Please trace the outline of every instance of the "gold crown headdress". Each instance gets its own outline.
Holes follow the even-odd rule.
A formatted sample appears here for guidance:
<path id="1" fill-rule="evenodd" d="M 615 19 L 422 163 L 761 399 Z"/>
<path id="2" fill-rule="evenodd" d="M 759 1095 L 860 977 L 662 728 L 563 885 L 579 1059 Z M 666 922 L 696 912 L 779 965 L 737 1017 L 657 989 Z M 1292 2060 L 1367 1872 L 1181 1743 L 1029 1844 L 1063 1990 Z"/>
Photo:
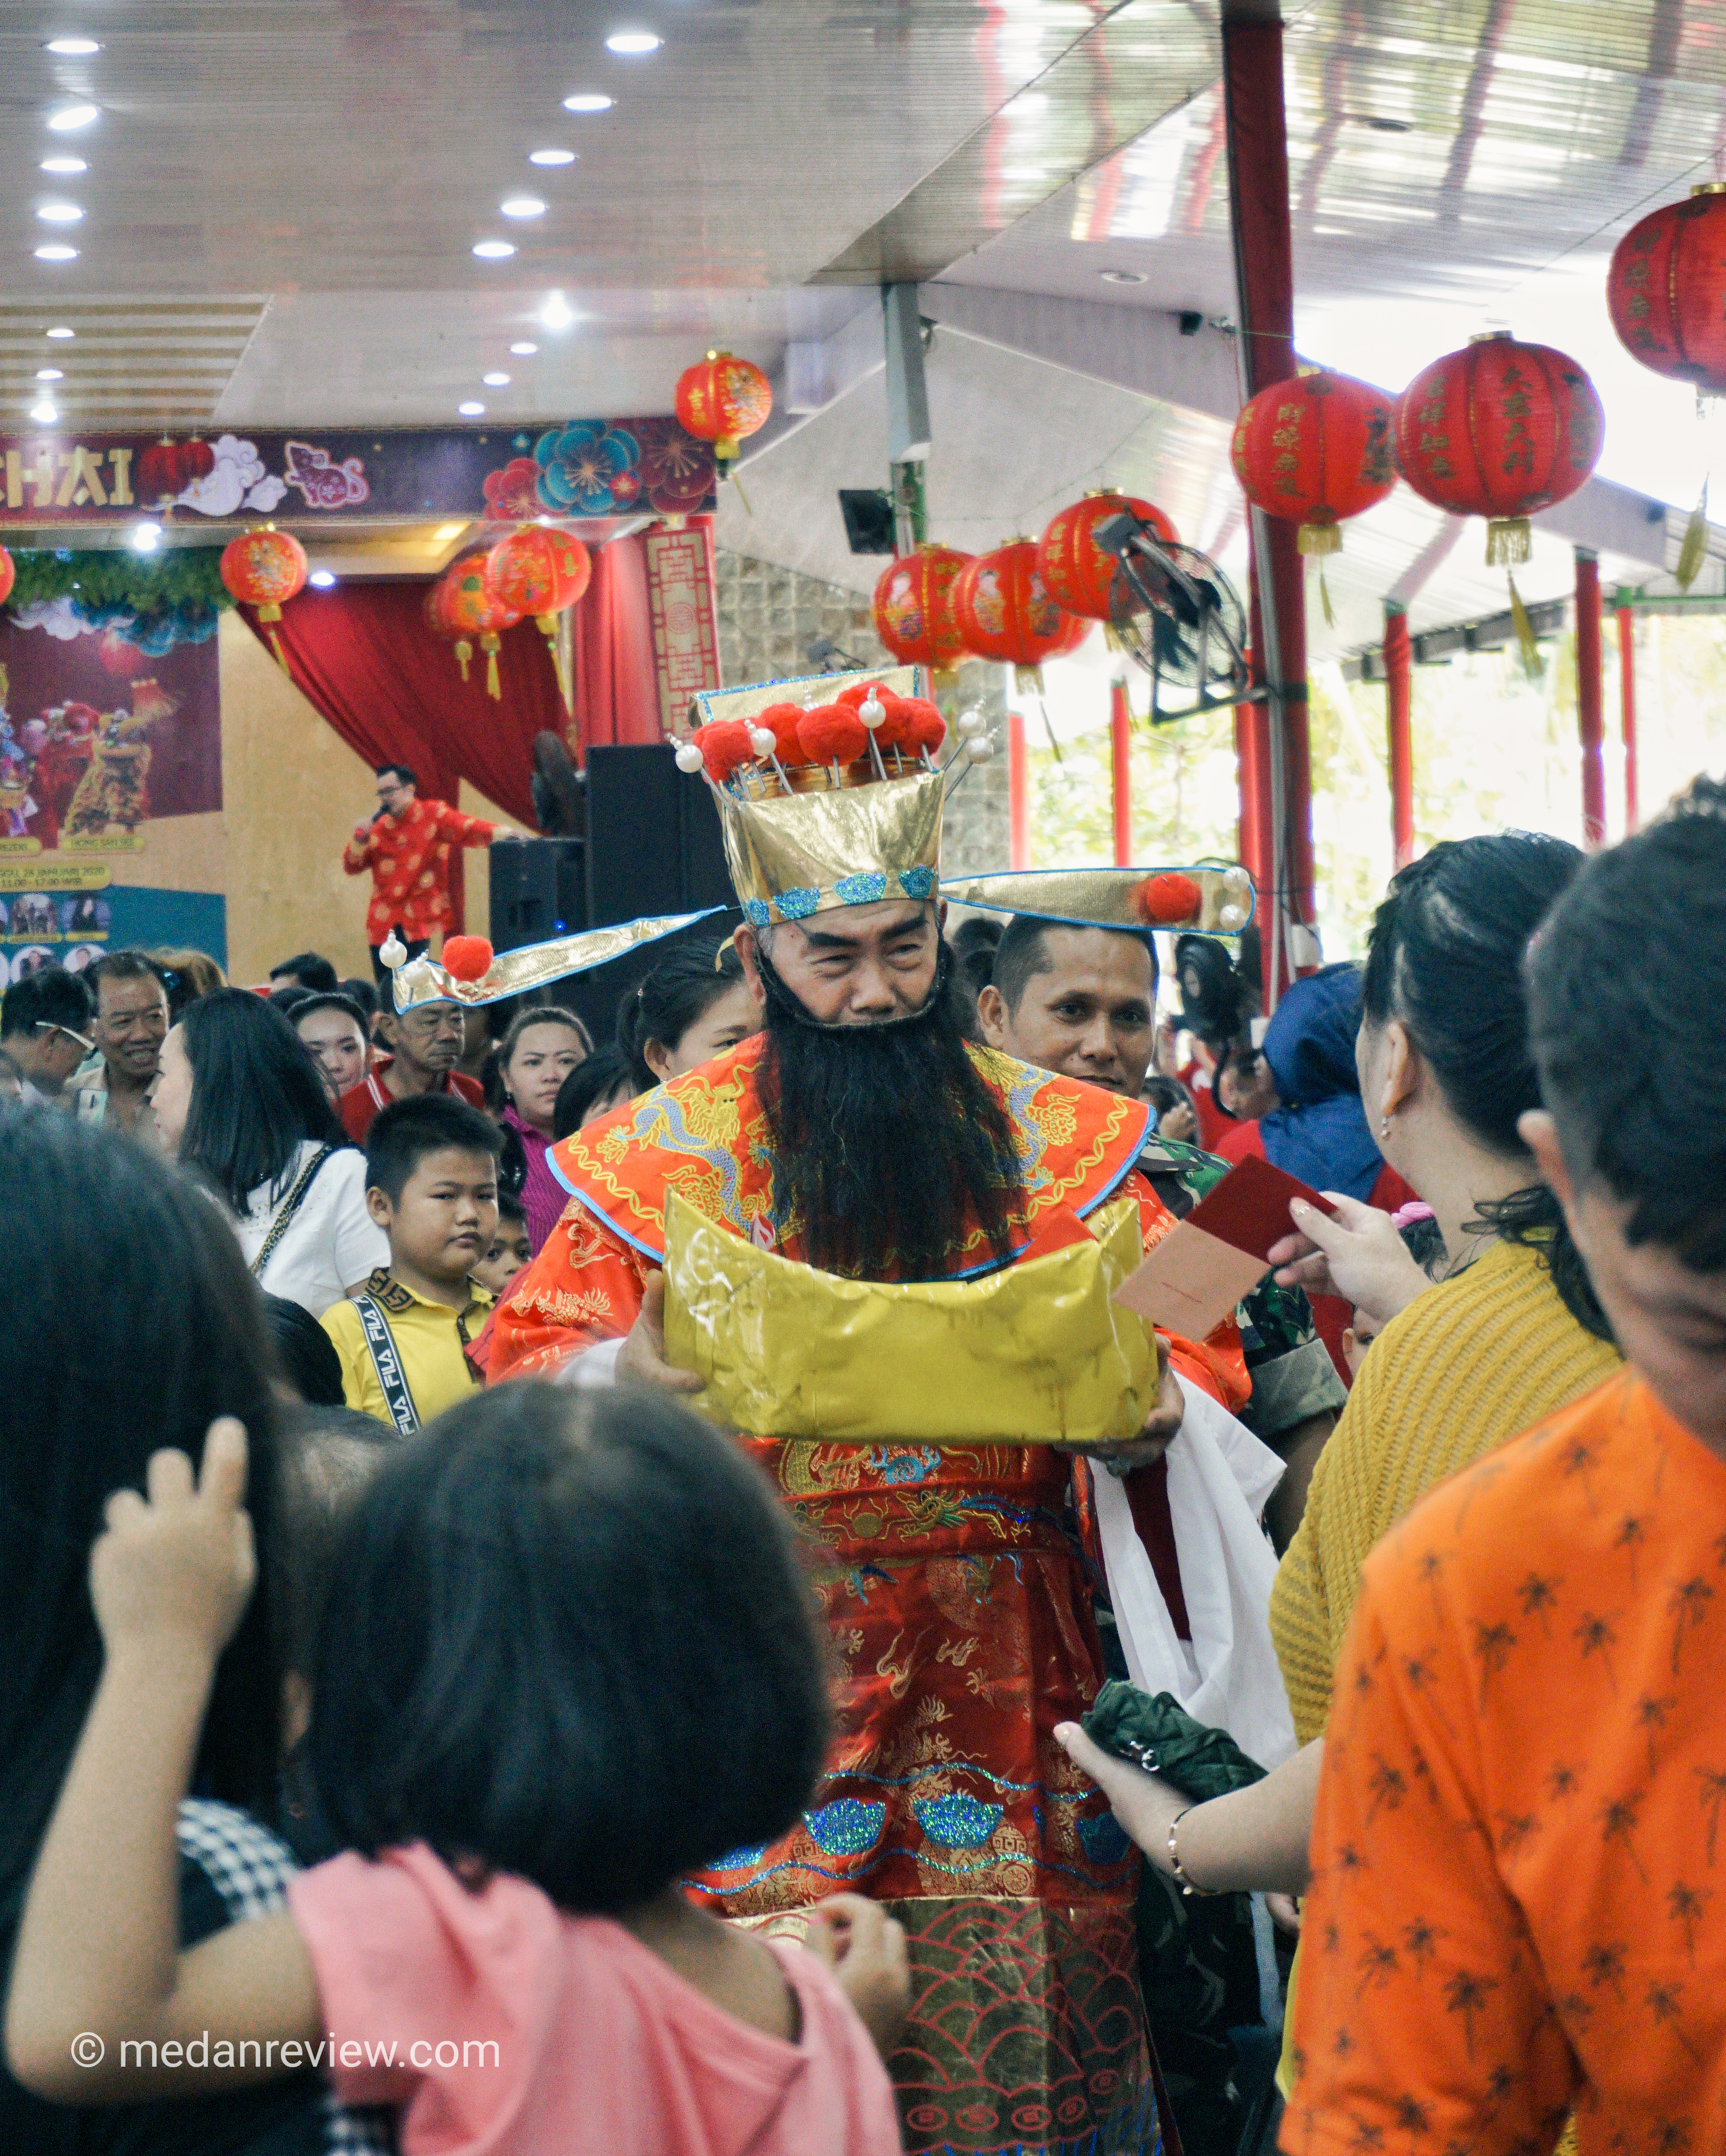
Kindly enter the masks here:
<path id="1" fill-rule="evenodd" d="M 841 907 L 897 899 L 925 901 L 937 889 L 946 773 L 958 762 L 983 762 L 992 752 L 979 718 L 960 721 L 961 747 L 943 768 L 935 761 L 948 737 L 946 721 L 926 693 L 922 669 L 902 666 L 814 676 L 697 696 L 701 723 L 676 751 L 681 768 L 704 778 L 715 794 L 732 884 L 747 920 L 757 928 Z"/>
<path id="2" fill-rule="evenodd" d="M 999 872 L 946 880 L 939 885 L 942 896 L 957 904 L 1000 912 L 1030 916 L 1080 926 L 1238 937 L 1253 916 L 1256 894 L 1246 869 L 1228 863 L 1203 863 L 1180 867 L 1122 867 Z"/>

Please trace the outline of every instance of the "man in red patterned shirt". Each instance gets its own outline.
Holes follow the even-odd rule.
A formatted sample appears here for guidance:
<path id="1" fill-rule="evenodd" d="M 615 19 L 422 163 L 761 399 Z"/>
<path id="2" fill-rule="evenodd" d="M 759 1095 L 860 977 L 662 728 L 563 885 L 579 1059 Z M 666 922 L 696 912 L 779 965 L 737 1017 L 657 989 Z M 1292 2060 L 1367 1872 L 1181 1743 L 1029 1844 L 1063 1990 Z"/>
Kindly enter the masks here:
<path id="1" fill-rule="evenodd" d="M 412 957 L 427 951 L 433 932 L 454 927 L 449 886 L 452 849 L 522 839 L 521 832 L 462 814 L 442 801 L 418 799 L 416 774 L 405 764 L 392 763 L 376 767 L 378 809 L 370 821 L 357 825 L 343 853 L 343 868 L 352 876 L 370 869 L 374 891 L 367 911 L 367 932 L 376 978 L 382 983 L 388 973 L 378 952 L 394 929 Z"/>

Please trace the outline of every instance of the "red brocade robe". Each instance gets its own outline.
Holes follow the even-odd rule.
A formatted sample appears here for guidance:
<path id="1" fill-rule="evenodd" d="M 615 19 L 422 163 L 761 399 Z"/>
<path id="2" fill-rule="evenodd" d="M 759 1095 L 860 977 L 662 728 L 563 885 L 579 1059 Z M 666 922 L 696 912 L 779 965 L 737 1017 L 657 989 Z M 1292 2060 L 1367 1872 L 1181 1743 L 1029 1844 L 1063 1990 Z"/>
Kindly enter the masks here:
<path id="1" fill-rule="evenodd" d="M 1138 1860 L 1100 1794 L 1053 1742 L 1053 1727 L 1084 1713 L 1102 1679 L 1102 1659 L 1080 1553 L 1066 1514 L 1072 1462 L 1045 1446 L 943 1449 L 923 1442 L 858 1446 L 744 1437 L 806 1537 L 833 1642 L 836 1734 L 826 1776 L 797 1825 L 774 1845 L 731 1852 L 693 1883 L 728 1916 L 767 1917 L 844 1890 L 891 1902 L 910 1935 L 917 1999 L 895 2066 L 908 2148 L 974 2152 L 1088 2150 L 1106 2118 L 1141 2103 L 1143 2148 L 1156 2145 L 1132 1922 Z M 572 1135 L 547 1156 L 573 1203 L 496 1315 L 488 1343 L 490 1378 L 551 1372 L 578 1351 L 627 1332 L 640 1307 L 646 1274 L 662 1261 L 667 1188 L 733 1232 L 799 1260 L 801 1238 L 773 1235 L 771 1144 L 757 1084 L 765 1045 L 758 1036 Z M 1117 1194 L 1137 1199 L 1148 1247 L 1174 1222 L 1133 1165 L 1150 1119 L 1143 1106 L 981 1049 L 971 1054 L 1015 1126 L 1025 1199 L 1014 1240 L 1028 1245 L 1057 1206 L 1083 1216 Z M 1176 1367 L 1232 1409 L 1251 1389 L 1232 1323 L 1205 1343 L 1170 1342 Z M 987 1239 L 978 1228 L 952 1253 L 952 1276 L 994 1268 Z"/>

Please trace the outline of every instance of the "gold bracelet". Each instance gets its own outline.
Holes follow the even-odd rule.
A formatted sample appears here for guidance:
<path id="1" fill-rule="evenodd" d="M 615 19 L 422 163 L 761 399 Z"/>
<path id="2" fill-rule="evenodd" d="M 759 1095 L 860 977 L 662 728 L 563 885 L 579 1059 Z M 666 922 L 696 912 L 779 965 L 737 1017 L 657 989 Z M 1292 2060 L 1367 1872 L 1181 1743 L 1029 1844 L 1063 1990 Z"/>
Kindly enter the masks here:
<path id="1" fill-rule="evenodd" d="M 1223 1890 L 1205 1889 L 1192 1881 L 1183 1866 L 1177 1847 L 1176 1831 L 1180 1822 L 1195 1806 L 1190 1805 L 1183 1809 L 1170 1822 L 1166 1838 L 1172 1877 L 1185 1897 L 1212 1898 Z"/>

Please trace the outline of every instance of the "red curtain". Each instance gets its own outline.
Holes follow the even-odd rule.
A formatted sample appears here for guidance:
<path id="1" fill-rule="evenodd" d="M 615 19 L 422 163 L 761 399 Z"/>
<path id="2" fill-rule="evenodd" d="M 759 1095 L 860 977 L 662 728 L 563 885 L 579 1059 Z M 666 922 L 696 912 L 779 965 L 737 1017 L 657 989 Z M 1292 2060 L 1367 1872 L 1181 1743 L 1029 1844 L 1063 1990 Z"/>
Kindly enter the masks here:
<path id="1" fill-rule="evenodd" d="M 639 535 L 614 541 L 596 553 L 589 588 L 573 614 L 573 684 L 583 748 L 590 745 L 651 743 L 662 738 L 645 548 Z"/>

